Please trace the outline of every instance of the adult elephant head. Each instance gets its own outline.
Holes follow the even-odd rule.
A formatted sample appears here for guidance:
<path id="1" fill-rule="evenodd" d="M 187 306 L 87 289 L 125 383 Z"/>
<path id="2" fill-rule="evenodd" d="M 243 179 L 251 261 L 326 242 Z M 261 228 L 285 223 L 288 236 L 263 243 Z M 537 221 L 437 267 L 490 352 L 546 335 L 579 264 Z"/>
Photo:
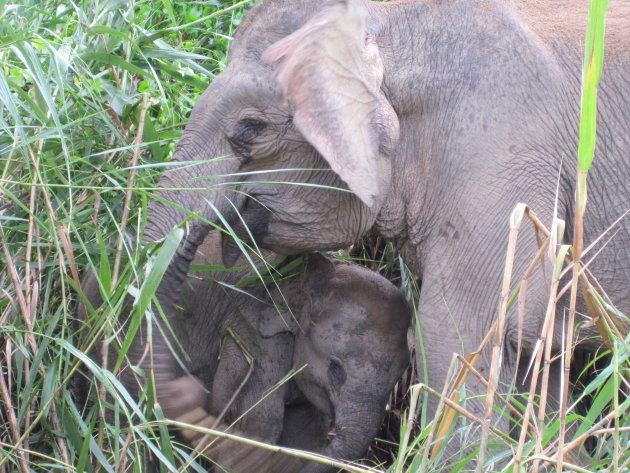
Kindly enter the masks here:
<path id="1" fill-rule="evenodd" d="M 213 82 L 196 104 L 174 159 L 182 164 L 164 174 L 159 183 L 160 188 L 150 206 L 145 233 L 145 242 L 157 241 L 193 214 L 198 214 L 186 228 L 186 234 L 158 289 L 157 296 L 166 314 L 171 314 L 195 250 L 213 224 L 232 225 L 241 237 L 252 235 L 256 242 L 276 251 L 286 253 L 340 248 L 353 242 L 372 227 L 389 188 L 391 171 L 389 155 L 398 138 L 398 123 L 395 113 L 382 92 L 383 66 L 375 39 L 368 26 L 368 8 L 359 0 L 335 2 L 316 12 L 319 2 L 277 2 L 256 8 L 246 17 L 235 39 L 227 68 Z M 156 338 L 153 363 L 158 387 L 173 378 L 174 363 L 164 339 Z M 225 248 L 225 260 L 231 261 L 238 249 L 234 246 Z M 275 15 L 280 9 L 283 20 L 278 22 Z M 276 25 L 271 31 L 261 32 L 272 23 Z M 141 359 L 139 351 L 131 357 Z"/>

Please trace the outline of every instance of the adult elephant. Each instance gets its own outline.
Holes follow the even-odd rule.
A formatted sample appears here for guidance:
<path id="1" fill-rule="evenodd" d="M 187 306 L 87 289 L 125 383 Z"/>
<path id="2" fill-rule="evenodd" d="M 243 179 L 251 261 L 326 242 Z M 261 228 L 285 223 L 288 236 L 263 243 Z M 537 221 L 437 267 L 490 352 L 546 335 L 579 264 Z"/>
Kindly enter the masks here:
<path id="1" fill-rule="evenodd" d="M 158 298 L 167 314 L 171 315 L 194 252 L 212 224 L 230 224 L 241 236 L 280 253 L 342 248 L 372 229 L 395 241 L 407 263 L 422 280 L 419 309 L 421 330 L 428 359 L 425 376 L 431 386 L 441 388 L 453 352 L 474 352 L 494 320 L 501 280 L 510 213 L 517 202 L 526 202 L 546 221 L 550 221 L 555 207 L 571 233 L 574 193 L 573 172 L 578 133 L 582 47 L 587 15 L 586 2 L 433 0 L 378 3 L 364 1 L 268 0 L 255 7 L 244 19 L 235 38 L 227 68 L 214 81 L 196 105 L 174 159 L 182 165 L 165 173 L 149 210 L 145 241 L 156 241 L 195 212 L 199 215 L 185 226 L 186 234 L 158 289 Z M 627 125 L 630 115 L 630 5 L 612 1 L 608 18 L 606 59 L 601 83 L 597 156 L 589 181 L 589 211 L 585 218 L 586 242 L 593 241 L 630 207 L 630 130 Z M 630 313 L 630 225 L 627 217 L 617 224 L 615 235 L 590 267 L 621 310 Z M 540 332 L 548 290 L 541 270 L 529 279 L 527 316 L 522 333 L 522 360 L 527 359 Z M 157 391 L 168 412 L 177 402 L 166 389 L 174 375 L 174 362 L 163 339 L 154 339 Z M 518 371 L 516 349 L 519 332 L 516 314 L 508 313 L 503 373 Z M 515 262 L 516 274 L 522 273 L 538 250 L 533 237 L 521 239 Z M 476 367 L 487 375 L 491 358 L 484 354 Z M 481 401 L 471 401 L 466 407 L 481 417 L 483 410 Z M 467 385 L 474 392 L 486 392 L 472 380 Z"/>

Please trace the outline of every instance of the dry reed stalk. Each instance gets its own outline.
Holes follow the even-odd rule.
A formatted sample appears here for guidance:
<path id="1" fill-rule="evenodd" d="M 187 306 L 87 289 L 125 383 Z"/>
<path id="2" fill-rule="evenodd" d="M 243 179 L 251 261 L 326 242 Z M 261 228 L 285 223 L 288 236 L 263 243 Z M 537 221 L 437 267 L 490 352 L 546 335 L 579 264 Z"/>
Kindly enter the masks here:
<path id="1" fill-rule="evenodd" d="M 399 453 L 395 461 L 396 461 L 394 473 L 401 473 L 407 457 L 406 453 L 409 443 L 410 436 L 417 422 L 416 415 L 419 396 L 421 391 L 418 385 L 412 385 L 410 388 L 410 402 L 408 412 L 407 426 L 400 445 Z"/>
<path id="2" fill-rule="evenodd" d="M 489 384 L 482 374 L 477 371 L 469 362 L 466 358 L 460 355 L 456 355 L 457 359 L 464 365 L 466 366 L 467 370 L 479 380 L 487 389 Z M 496 398 L 513 414 L 518 417 L 522 417 L 522 413 L 515 408 L 509 401 L 500 394 L 496 394 Z"/>
<path id="3" fill-rule="evenodd" d="M 76 284 L 80 284 L 80 281 L 72 247 L 65 224 L 56 221 L 55 225 L 56 235 L 55 242 L 61 241 L 66 257 L 69 263 L 72 276 Z M 53 221 L 55 213 L 47 191 L 39 167 L 39 158 L 34 155 L 33 151 L 29 148 L 29 155 L 35 175 L 41 185 L 40 190 L 50 216 Z M 66 464 L 69 460 L 68 450 L 63 436 L 56 436 L 56 442 L 59 447 L 61 456 Z M 53 399 L 51 399 L 51 408 L 49 412 L 49 417 L 52 425 L 59 429 L 60 424 Z M 60 271 L 65 272 L 65 265 L 61 248 L 57 247 Z M 33 357 L 38 350 L 34 337 L 31 333 L 30 337 L 33 353 Z M 26 430 L 30 430 L 31 426 L 30 413 L 25 416 L 25 426 L 28 426 Z M 33 330 L 31 315 L 35 313 L 30 311 L 27 317 L 30 323 L 29 328 L 29 332 Z M 31 240 L 36 227 L 29 227 L 29 235 L 28 240 Z M 64 281 L 61 277 L 62 293 L 65 299 Z M 44 377 L 45 374 L 43 366 L 37 367 Z M 43 146 L 43 140 L 40 140 L 38 145 L 40 152 Z M 35 410 L 33 405 L 31 411 Z M 17 285 L 15 290 L 18 291 Z"/>
<path id="4" fill-rule="evenodd" d="M 136 168 L 141 152 L 140 146 L 143 142 L 144 126 L 149 103 L 147 94 L 144 94 L 141 105 L 136 136 L 133 143 L 134 145 L 127 184 L 127 188 L 123 208 L 123 213 L 121 219 L 120 229 L 118 233 L 118 240 L 114 268 L 112 272 L 112 286 L 115 286 L 118 276 L 121 260 L 124 236 L 128 221 L 130 210 L 130 205 L 137 174 Z"/>
<path id="5" fill-rule="evenodd" d="M 462 407 L 458 404 L 445 397 L 441 394 L 435 390 L 424 384 L 420 384 L 422 390 L 426 390 L 430 394 L 439 399 L 443 399 L 445 405 L 456 411 L 473 422 L 479 425 L 483 425 L 483 420 L 471 413 L 466 409 Z M 501 431 L 491 426 L 490 430 L 499 437 L 505 439 L 509 439 L 509 434 Z"/>
<path id="6" fill-rule="evenodd" d="M 537 461 L 538 462 L 544 462 L 547 467 L 548 464 L 549 468 L 557 461 L 553 457 L 544 455 L 533 455 L 527 458 L 524 462 L 525 464 Z M 579 467 L 579 466 L 569 462 L 563 462 L 563 466 L 575 473 L 594 473 L 587 469 Z"/>
<path id="7" fill-rule="evenodd" d="M 0 242 L 5 257 L 6 265 L 19 306 L 23 321 L 27 329 L 25 335 L 25 337 L 31 349 L 33 357 L 37 353 L 38 349 L 33 333 L 33 325 L 30 308 L 25 296 L 24 284 L 20 279 L 14 263 L 14 261 L 5 242 L 4 233 L 0 225 Z M 28 450 L 29 452 L 28 438 L 19 436 L 15 447 L 20 449 L 20 460 L 25 466 L 28 462 Z M 30 376 L 30 369 L 29 356 L 24 356 L 24 372 L 27 380 Z M 7 390 L 7 386 L 2 378 L 2 387 L 6 394 L 7 399 L 4 400 L 8 410 L 11 405 L 10 400 L 10 395 Z M 23 419 L 25 428 L 31 425 L 30 412 L 34 409 L 27 409 Z M 7 374 L 9 381 L 11 378 L 11 365 L 7 364 Z M 18 421 L 13 412 L 13 419 L 16 423 Z M 17 428 L 13 431 L 17 432 Z M 24 468 L 21 463 L 21 468 Z"/>
<path id="8" fill-rule="evenodd" d="M 513 473 L 518 473 L 521 464 L 522 454 L 529 426 L 530 418 L 534 409 L 534 398 L 536 394 L 539 376 L 538 375 L 540 368 L 545 342 L 548 338 L 549 328 L 553 328 L 553 324 L 555 304 L 555 292 L 549 299 L 548 305 L 540 335 L 537 341 L 534 353 L 535 358 L 532 371 L 532 379 L 530 385 L 530 389 L 528 397 L 518 445 L 514 461 Z"/>
<path id="9" fill-rule="evenodd" d="M 129 432 L 126 437 L 125 442 L 121 450 L 116 466 L 116 471 L 125 471 L 127 462 L 127 452 L 131 445 L 132 439 L 133 441 L 133 436 L 131 432 Z M 95 466 L 99 466 L 97 462 Z"/>
<path id="10" fill-rule="evenodd" d="M 80 284 L 80 280 L 76 266 L 72 249 L 65 227 L 62 223 L 56 221 L 54 217 L 56 214 L 45 186 L 45 182 L 39 170 L 39 161 L 31 150 L 29 150 L 29 155 L 36 176 L 39 183 L 39 187 L 46 207 L 51 217 L 51 221 L 55 222 L 54 228 L 54 232 L 51 231 L 53 239 L 57 244 L 57 249 L 60 269 L 64 274 L 66 271 L 66 266 L 63 258 L 64 253 L 58 245 L 59 240 L 62 242 L 63 248 L 66 252 L 66 257 L 71 264 L 71 273 L 75 283 Z M 63 278 L 60 279 L 63 289 L 64 285 Z M 65 294 L 64 290 L 61 294 Z"/>
<path id="11" fill-rule="evenodd" d="M 31 271 L 30 267 L 31 263 L 32 239 L 34 228 L 35 202 L 35 193 L 36 189 L 35 182 L 31 183 L 29 202 L 29 209 L 28 226 L 26 244 L 26 251 L 24 265 L 25 298 L 29 303 L 29 311 L 32 319 L 33 311 L 33 307 L 31 306 L 30 287 Z"/>
<path id="12" fill-rule="evenodd" d="M 443 437 L 450 428 L 455 419 L 455 414 L 457 410 L 449 407 L 452 403 L 459 407 L 459 391 L 462 387 L 469 374 L 469 367 L 473 367 L 480 356 L 482 351 L 492 338 L 496 327 L 497 321 L 495 320 L 484 338 L 475 352 L 466 355 L 466 362 L 459 370 L 453 382 L 449 385 L 448 379 L 452 377 L 452 371 L 454 367 L 453 361 L 457 359 L 459 355 L 455 354 L 449 366 L 449 370 L 437 410 L 434 417 L 436 419 L 433 425 L 426 444 L 431 444 L 434 433 L 434 428 L 438 430 Z M 440 450 L 443 440 L 438 440 L 434 446 L 431 453 L 431 458 L 435 458 Z M 449 402 L 441 402 L 448 400 Z"/>
<path id="13" fill-rule="evenodd" d="M 533 401 L 537 387 L 539 370 L 543 347 L 550 347 L 555 313 L 557 283 L 553 278 L 542 330 L 536 345 L 534 367 L 526 406 L 518 444 L 514 458 L 513 473 L 518 472 L 521 464 L 523 452 L 533 410 Z M 527 208 L 525 213 L 534 225 L 539 249 L 526 271 L 522 280 L 519 294 L 517 343 L 518 351 L 517 356 L 520 360 L 520 349 L 522 341 L 522 331 L 525 315 L 525 293 L 529 278 L 540 264 L 544 270 L 543 254 L 547 251 L 552 261 L 556 259 L 555 246 L 551 244 L 554 233 L 549 232 L 532 209 Z M 542 379 L 542 390 L 546 395 L 550 364 L 546 363 Z M 536 435 L 536 449 L 542 449 L 540 435 Z M 544 415 L 545 409 L 543 404 L 541 411 L 539 409 L 538 422 Z M 545 236 L 545 240 L 541 242 L 539 232 Z M 536 429 L 541 430 L 543 424 L 537 424 Z M 545 358 L 547 363 L 550 358 L 550 351 Z M 537 470 L 537 464 L 533 469 Z"/>
<path id="14" fill-rule="evenodd" d="M 427 445 L 431 445 L 437 431 L 439 436 L 431 452 L 430 458 L 436 457 L 443 443 L 443 438 L 448 431 L 452 422 L 455 411 L 454 409 L 449 410 L 445 409 L 447 399 L 454 399 L 453 403 L 457 403 L 459 397 L 451 393 L 447 393 L 449 382 L 453 375 L 455 367 L 455 356 L 453 356 L 450 363 L 442 393 L 441 393 L 435 415 L 435 420 L 431 427 L 426 443 Z M 425 471 L 429 456 L 429 448 L 424 450 L 420 471 Z M 418 384 L 418 395 L 420 390 L 424 388 L 425 384 Z M 461 375 L 458 372 L 458 377 Z M 451 415 L 450 411 L 454 412 Z"/>
<path id="15" fill-rule="evenodd" d="M 486 456 L 486 452 L 495 394 L 498 383 L 500 368 L 500 360 L 503 349 L 504 332 L 508 306 L 508 301 L 510 294 L 510 287 L 516 251 L 516 246 L 518 239 L 518 235 L 527 207 L 523 204 L 518 204 L 512 213 L 510 220 L 510 227 L 502 285 L 497 320 L 493 336 L 492 355 L 486 397 L 486 403 L 482 428 L 479 457 L 476 469 L 477 473 L 481 473 Z"/>
<path id="16" fill-rule="evenodd" d="M 17 452 L 18 462 L 23 473 L 29 473 L 27 461 L 28 461 L 22 446 L 22 435 L 20 434 L 17 420 L 9 391 L 2 372 L 0 369 L 0 397 L 2 400 L 4 405 L 4 409 L 7 414 L 9 425 L 9 429 L 13 438 L 14 444 L 10 448 Z M 10 371 L 6 374 L 10 377 Z"/>
<path id="17" fill-rule="evenodd" d="M 569 246 L 562 245 L 557 253 L 555 250 L 555 245 L 550 245 L 549 250 L 549 256 L 556 264 L 556 270 L 553 275 L 548 300 L 548 305 L 544 325 L 548 324 L 541 336 L 544 340 L 544 358 L 543 371 L 541 379 L 541 388 L 538 412 L 538 421 L 539 429 L 543 432 L 545 423 L 550 371 L 552 360 L 552 353 L 554 328 L 556 311 L 556 305 L 558 300 L 557 293 L 560 280 L 561 266 Z M 535 454 L 542 454 L 542 438 L 539 434 L 536 439 Z M 535 461 L 533 465 L 533 470 L 538 472 L 539 466 L 539 462 Z M 531 376 L 538 376 L 538 368 L 537 366 Z M 562 236 L 558 234 L 558 240 Z"/>

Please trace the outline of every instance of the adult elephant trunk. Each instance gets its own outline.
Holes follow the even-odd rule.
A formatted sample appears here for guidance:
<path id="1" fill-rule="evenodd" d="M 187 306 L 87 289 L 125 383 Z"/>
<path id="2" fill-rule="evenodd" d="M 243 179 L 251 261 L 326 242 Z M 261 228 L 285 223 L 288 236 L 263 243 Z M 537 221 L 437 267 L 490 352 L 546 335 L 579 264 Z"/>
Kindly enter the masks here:
<path id="1" fill-rule="evenodd" d="M 364 457 L 370 443 L 378 431 L 382 418 L 383 405 L 373 399 L 374 395 L 370 393 L 365 394 L 355 393 L 350 396 L 356 399 L 345 399 L 341 402 L 336 403 L 335 420 L 335 433 L 333 438 L 327 446 L 319 453 L 330 458 L 342 460 L 355 460 Z M 338 469 L 322 463 L 310 462 L 301 469 L 300 473 L 330 473 Z"/>
<path id="2" fill-rule="evenodd" d="M 174 319 L 182 286 L 197 249 L 204 239 L 212 225 L 221 223 L 221 218 L 233 221 L 233 216 L 242 206 L 245 199 L 239 192 L 229 192 L 237 187 L 239 179 L 235 175 L 241 163 L 231 155 L 229 147 L 221 143 L 217 120 L 207 106 L 196 106 L 193 112 L 174 158 L 174 163 L 180 163 L 165 172 L 158 183 L 159 188 L 149 206 L 143 244 L 161 240 L 176 226 L 188 221 L 183 227 L 184 235 L 156 291 L 156 298 L 169 324 Z M 158 399 L 167 417 L 174 417 L 203 404 L 201 386 L 189 391 L 196 384 L 188 382 L 175 387 L 176 363 L 168 337 L 170 329 L 160 322 L 159 310 L 154 309 L 154 323 L 159 323 L 161 327 L 152 329 L 152 351 L 146 354 L 146 339 L 134 343 L 130 350 L 130 359 L 133 364 L 137 364 L 148 373 L 152 370 Z M 204 104 L 210 103 L 207 90 L 200 102 Z"/>

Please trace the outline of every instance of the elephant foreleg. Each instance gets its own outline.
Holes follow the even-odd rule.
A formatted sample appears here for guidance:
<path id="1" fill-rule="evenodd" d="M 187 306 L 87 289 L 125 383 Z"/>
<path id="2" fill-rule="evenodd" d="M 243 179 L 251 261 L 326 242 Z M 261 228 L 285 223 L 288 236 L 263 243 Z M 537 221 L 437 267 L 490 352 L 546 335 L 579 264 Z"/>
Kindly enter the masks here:
<path id="1" fill-rule="evenodd" d="M 230 337 L 235 345 L 241 351 L 243 358 L 249 366 L 240 383 L 233 391 L 232 395 L 228 401 L 226 402 L 216 420 L 215 426 L 221 422 L 231 406 L 232 406 L 239 394 L 250 378 L 254 369 L 254 357 L 247 347 L 243 339 L 229 327 L 226 332 L 226 335 Z"/>

